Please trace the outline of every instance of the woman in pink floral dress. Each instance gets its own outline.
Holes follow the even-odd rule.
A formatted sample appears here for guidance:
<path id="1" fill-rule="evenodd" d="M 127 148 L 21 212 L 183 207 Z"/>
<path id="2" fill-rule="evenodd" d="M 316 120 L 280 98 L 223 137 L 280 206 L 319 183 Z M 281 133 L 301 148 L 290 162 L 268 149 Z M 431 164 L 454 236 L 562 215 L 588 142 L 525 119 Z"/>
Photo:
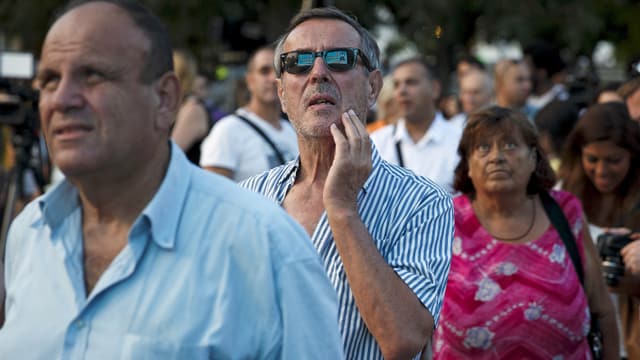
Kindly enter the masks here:
<path id="1" fill-rule="evenodd" d="M 612 305 L 601 277 L 596 250 L 583 225 L 585 221 L 580 202 L 568 192 L 550 191 L 551 195 L 561 207 L 571 227 L 584 268 L 585 284 L 583 288 L 561 238 L 547 216 L 538 193 L 549 190 L 555 181 L 553 173 L 538 144 L 535 129 L 523 115 L 507 109 L 493 107 L 469 117 L 458 149 L 461 159 L 456 171 L 455 188 L 462 193 L 454 199 L 455 227 L 452 263 L 440 319 L 432 344 L 435 359 L 590 359 L 591 355 L 586 336 L 589 330 L 590 312 L 598 316 L 604 335 L 605 359 L 617 359 L 617 333 Z"/>

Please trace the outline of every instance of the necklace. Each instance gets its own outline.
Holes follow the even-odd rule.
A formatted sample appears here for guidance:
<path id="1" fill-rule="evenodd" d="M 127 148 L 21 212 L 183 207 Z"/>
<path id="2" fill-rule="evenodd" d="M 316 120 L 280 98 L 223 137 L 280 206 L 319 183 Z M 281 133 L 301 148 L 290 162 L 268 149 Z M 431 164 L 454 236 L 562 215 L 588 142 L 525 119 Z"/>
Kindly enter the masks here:
<path id="1" fill-rule="evenodd" d="M 516 237 L 510 238 L 505 238 L 496 236 L 492 233 L 485 227 L 486 231 L 491 235 L 497 240 L 509 242 L 516 241 L 521 239 L 527 236 L 531 231 L 535 223 L 536 215 L 535 203 L 534 198 L 531 199 L 532 207 L 532 218 L 528 228 L 522 235 Z"/>

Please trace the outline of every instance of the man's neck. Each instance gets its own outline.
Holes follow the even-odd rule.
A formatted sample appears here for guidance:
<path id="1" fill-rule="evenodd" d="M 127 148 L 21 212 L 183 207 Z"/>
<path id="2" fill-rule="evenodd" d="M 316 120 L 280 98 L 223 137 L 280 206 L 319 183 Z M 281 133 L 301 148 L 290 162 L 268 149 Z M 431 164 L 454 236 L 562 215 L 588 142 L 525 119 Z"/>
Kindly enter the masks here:
<path id="1" fill-rule="evenodd" d="M 436 113 L 432 110 L 427 116 L 415 119 L 405 118 L 405 127 L 414 144 L 424 137 L 429 128 L 435 120 Z"/>
<path id="2" fill-rule="evenodd" d="M 170 153 L 168 149 L 164 151 L 160 151 L 141 167 L 128 169 L 131 171 L 120 171 L 121 177 L 110 174 L 97 174 L 69 179 L 77 187 L 83 210 L 83 223 L 111 223 L 132 224 L 156 193 L 162 182 L 167 171 L 170 159 Z"/>
<path id="3" fill-rule="evenodd" d="M 300 136 L 299 141 L 300 163 L 300 169 L 297 175 L 296 184 L 306 185 L 317 184 L 324 184 L 330 169 L 333 163 L 335 152 L 335 144 L 333 138 L 329 137 L 325 139 L 321 139 L 315 138 L 310 140 Z"/>
<path id="4" fill-rule="evenodd" d="M 246 109 L 255 114 L 260 118 L 268 123 L 273 127 L 277 129 L 281 129 L 280 118 L 280 109 L 279 104 L 266 104 L 259 101 L 254 98 L 252 98 L 248 105 L 247 104 Z"/>

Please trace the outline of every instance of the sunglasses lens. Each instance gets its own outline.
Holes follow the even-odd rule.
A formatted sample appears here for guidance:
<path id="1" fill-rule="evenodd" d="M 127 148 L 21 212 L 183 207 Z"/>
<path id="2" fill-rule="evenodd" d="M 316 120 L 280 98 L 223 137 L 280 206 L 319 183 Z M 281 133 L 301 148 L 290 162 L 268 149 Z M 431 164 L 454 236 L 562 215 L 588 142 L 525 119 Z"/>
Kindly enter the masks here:
<path id="1" fill-rule="evenodd" d="M 353 68 L 355 64 L 355 51 L 348 49 L 338 49 L 332 50 L 326 52 L 324 59 L 327 65 L 331 70 L 340 72 L 349 70 Z"/>
<path id="2" fill-rule="evenodd" d="M 300 74 L 308 72 L 313 67 L 316 57 L 322 56 L 327 67 L 331 70 L 337 72 L 343 72 L 354 68 L 357 60 L 357 50 L 353 49 L 346 48 L 342 49 L 334 49 L 323 52 L 301 51 L 293 51 L 282 55 L 282 69 L 291 74 Z"/>
<path id="3" fill-rule="evenodd" d="M 310 52 L 291 52 L 287 53 L 283 61 L 283 70 L 289 73 L 294 74 L 300 74 L 310 70 L 313 65 L 314 54 Z"/>

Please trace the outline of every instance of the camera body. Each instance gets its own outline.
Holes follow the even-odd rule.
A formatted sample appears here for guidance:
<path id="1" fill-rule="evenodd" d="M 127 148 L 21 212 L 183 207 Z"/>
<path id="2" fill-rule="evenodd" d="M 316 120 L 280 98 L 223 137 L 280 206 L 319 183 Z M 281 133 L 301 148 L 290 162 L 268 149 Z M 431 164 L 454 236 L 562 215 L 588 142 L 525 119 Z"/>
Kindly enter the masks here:
<path id="1" fill-rule="evenodd" d="M 628 235 L 624 235 L 608 233 L 603 233 L 597 237 L 597 246 L 599 254 L 602 260 L 602 266 L 603 276 L 608 286 L 618 286 L 619 278 L 625 274 L 624 265 L 620 252 L 620 250 L 633 240 Z"/>
<path id="2" fill-rule="evenodd" d="M 29 53 L 13 52 L 0 51 L 0 124 L 4 124 L 14 126 L 20 126 L 24 125 L 30 128 L 37 126 L 39 122 L 35 113 L 37 113 L 38 93 L 31 87 L 31 79 L 33 78 L 35 69 L 33 55 Z"/>

